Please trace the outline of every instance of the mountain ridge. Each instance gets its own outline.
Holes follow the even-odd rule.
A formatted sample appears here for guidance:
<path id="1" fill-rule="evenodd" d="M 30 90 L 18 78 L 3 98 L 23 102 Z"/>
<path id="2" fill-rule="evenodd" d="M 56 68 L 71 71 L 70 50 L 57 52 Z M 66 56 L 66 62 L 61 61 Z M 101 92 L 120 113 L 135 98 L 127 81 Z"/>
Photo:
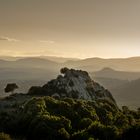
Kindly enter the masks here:
<path id="1" fill-rule="evenodd" d="M 115 104 L 117 104 L 116 103 L 113 97 L 109 91 L 102 86 L 91 79 L 89 75 L 86 71 L 72 69 L 64 68 L 63 68 L 60 70 L 61 74 L 57 78 L 50 81 L 46 84 L 43 86 L 39 88 L 31 87 L 31 89 L 29 89 L 29 93 L 27 94 L 33 94 L 37 92 L 39 90 L 41 94 L 46 95 L 53 96 L 57 96 L 58 98 L 63 97 L 67 97 L 79 99 L 89 100 L 104 99 L 109 100 Z"/>
<path id="2" fill-rule="evenodd" d="M 111 78 L 123 80 L 131 80 L 129 81 L 134 80 L 140 78 L 140 72 L 131 72 L 127 71 L 117 70 L 107 67 L 104 68 L 98 71 L 92 72 L 91 75 L 93 75 L 95 77 L 107 78 Z"/>

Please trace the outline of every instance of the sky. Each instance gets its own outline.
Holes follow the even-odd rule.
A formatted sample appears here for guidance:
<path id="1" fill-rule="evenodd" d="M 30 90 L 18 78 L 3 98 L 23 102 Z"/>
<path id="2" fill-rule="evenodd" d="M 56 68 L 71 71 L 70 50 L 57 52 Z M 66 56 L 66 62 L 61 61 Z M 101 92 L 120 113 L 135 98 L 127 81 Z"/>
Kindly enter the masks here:
<path id="1" fill-rule="evenodd" d="M 140 0 L 0 0 L 0 55 L 2 56 L 6 55 L 7 56 L 45 56 L 45 55 L 80 58 L 98 57 L 107 58 L 125 57 L 140 56 Z"/>

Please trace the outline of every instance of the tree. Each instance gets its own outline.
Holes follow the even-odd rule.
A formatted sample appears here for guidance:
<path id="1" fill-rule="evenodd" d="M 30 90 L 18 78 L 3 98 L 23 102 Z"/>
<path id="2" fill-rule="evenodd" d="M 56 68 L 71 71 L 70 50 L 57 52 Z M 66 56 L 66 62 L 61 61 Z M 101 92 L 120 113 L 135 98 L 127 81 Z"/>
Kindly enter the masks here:
<path id="1" fill-rule="evenodd" d="M 11 92 L 13 95 L 14 90 L 18 88 L 17 84 L 15 83 L 10 83 L 8 84 L 7 85 L 5 89 L 4 89 L 6 93 Z"/>
<path id="2" fill-rule="evenodd" d="M 29 89 L 28 94 L 36 95 L 40 95 L 44 92 L 42 92 L 42 87 L 38 86 L 33 86 Z"/>
<path id="3" fill-rule="evenodd" d="M 59 71 L 63 74 L 65 74 L 69 69 L 66 67 L 63 68 Z"/>
<path id="4" fill-rule="evenodd" d="M 122 106 L 122 110 L 124 114 L 129 114 L 129 112 L 130 112 L 128 107 L 126 106 Z"/>

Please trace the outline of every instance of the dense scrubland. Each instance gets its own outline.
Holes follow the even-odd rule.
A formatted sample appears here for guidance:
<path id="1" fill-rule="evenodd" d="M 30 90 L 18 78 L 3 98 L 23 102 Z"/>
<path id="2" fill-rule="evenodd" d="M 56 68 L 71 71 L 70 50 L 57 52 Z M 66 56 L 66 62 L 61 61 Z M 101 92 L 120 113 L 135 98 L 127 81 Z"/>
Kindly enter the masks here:
<path id="1" fill-rule="evenodd" d="M 127 140 L 131 139 L 135 140 L 139 140 L 140 136 L 140 110 L 129 110 L 128 107 L 124 106 L 120 109 L 115 105 L 107 100 L 103 100 L 89 101 L 77 99 L 67 98 L 61 99 L 57 99 L 50 97 L 41 97 L 28 95 L 24 95 L 13 95 L 3 100 L 8 103 L 4 105 L 2 110 L 1 108 L 0 115 L 0 131 L 6 134 L 10 134 L 10 137 L 18 140 L 25 139 L 29 140 L 33 139 L 40 140 L 48 140 L 46 139 L 52 140 L 59 139 L 64 140 L 68 139 L 75 140 L 86 140 L 90 139 L 101 140 Z M 5 140 L 6 139 L 11 139 L 6 136 Z"/>

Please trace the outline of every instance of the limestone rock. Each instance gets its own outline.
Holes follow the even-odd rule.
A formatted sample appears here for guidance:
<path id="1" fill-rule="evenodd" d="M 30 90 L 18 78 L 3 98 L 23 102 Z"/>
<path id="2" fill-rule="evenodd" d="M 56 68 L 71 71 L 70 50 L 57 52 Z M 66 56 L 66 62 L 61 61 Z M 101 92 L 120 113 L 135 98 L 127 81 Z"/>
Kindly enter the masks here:
<path id="1" fill-rule="evenodd" d="M 102 86 L 91 79 L 89 75 L 86 71 L 70 69 L 66 68 L 62 68 L 64 69 L 61 69 L 61 75 L 59 75 L 56 79 L 52 80 L 45 85 L 44 84 L 43 88 L 50 96 L 58 95 L 61 97 L 69 97 L 79 99 L 91 100 L 102 99 L 107 99 L 115 103 L 115 101 L 112 96 L 110 92 Z"/>

